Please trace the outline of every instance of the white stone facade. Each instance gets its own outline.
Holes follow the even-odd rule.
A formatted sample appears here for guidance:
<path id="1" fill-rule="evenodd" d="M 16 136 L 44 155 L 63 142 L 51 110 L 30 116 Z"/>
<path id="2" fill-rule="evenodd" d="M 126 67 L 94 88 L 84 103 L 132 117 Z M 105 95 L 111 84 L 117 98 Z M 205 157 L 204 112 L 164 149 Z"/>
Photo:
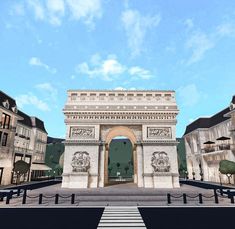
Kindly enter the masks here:
<path id="1" fill-rule="evenodd" d="M 235 149 L 234 145 L 235 143 L 235 110 L 233 106 L 229 107 L 209 118 L 202 118 L 198 119 L 191 124 L 187 126 L 186 132 L 184 136 L 186 153 L 187 166 L 188 172 L 188 177 L 191 179 L 195 178 L 197 180 L 204 179 L 202 180 L 217 182 L 228 183 L 228 179 L 226 175 L 220 174 L 219 169 L 219 162 L 222 160 L 226 160 L 235 161 Z M 228 140 L 216 140 L 223 136 L 229 138 Z M 210 141 L 215 143 L 209 144 L 203 144 Z M 234 183 L 234 178 L 231 182 Z"/>
<path id="2" fill-rule="evenodd" d="M 178 111 L 174 91 L 109 91 L 105 90 L 101 91 L 97 90 L 69 90 L 66 104 L 63 111 L 65 115 L 66 134 L 64 164 L 62 188 L 103 187 L 107 184 L 108 174 L 107 161 L 110 143 L 113 138 L 119 136 L 126 136 L 131 142 L 133 147 L 134 169 L 134 181 L 139 187 L 160 188 L 169 187 L 174 188 L 179 186 L 177 156 L 176 148 L 177 144 L 175 133 L 176 118 Z M 152 157 L 154 152 L 165 152 L 170 164 L 168 172 L 154 172 L 154 168 L 151 164 Z M 89 155 L 90 165 L 86 171 L 78 172 L 73 171 L 72 161 L 75 153 L 84 151 Z M 159 162 L 159 166 L 165 163 Z M 87 173 L 87 180 L 84 173 Z"/>

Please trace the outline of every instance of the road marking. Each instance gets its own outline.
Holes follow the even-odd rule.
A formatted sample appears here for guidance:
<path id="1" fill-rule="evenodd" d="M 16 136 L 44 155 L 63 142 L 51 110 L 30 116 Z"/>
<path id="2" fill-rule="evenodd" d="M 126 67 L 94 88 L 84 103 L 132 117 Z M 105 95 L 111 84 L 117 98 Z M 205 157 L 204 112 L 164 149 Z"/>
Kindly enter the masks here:
<path id="1" fill-rule="evenodd" d="M 130 228 L 139 228 L 143 229 L 146 228 L 146 227 L 141 216 L 139 211 L 137 207 L 123 207 L 119 206 L 115 207 L 111 206 L 109 207 L 105 207 L 104 211 L 100 220 L 98 227 L 98 229 L 121 228 L 121 229 Z"/>

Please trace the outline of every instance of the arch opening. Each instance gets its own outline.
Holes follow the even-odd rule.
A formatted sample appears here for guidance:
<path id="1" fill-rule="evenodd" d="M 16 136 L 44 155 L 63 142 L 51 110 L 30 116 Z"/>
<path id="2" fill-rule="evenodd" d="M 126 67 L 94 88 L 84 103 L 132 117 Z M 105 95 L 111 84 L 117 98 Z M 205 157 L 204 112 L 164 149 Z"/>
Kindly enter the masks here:
<path id="1" fill-rule="evenodd" d="M 108 167 L 108 184 L 115 184 L 120 183 L 133 182 L 134 181 L 133 177 L 134 173 L 133 150 L 133 147 L 131 142 L 127 137 L 123 136 L 115 136 L 111 141 L 109 146 Z"/>
<path id="2" fill-rule="evenodd" d="M 104 186 L 108 185 L 120 183 L 131 182 L 137 183 L 137 169 L 136 164 L 137 166 L 136 155 L 136 138 L 134 134 L 130 128 L 122 126 L 118 126 L 111 129 L 106 137 L 105 151 L 104 182 Z"/>

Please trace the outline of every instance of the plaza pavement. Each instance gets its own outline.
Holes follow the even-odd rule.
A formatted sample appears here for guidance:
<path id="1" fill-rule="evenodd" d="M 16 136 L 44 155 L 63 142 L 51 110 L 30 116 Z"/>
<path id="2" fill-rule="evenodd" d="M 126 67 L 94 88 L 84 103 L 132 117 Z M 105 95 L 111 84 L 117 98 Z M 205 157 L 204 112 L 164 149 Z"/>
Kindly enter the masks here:
<path id="1" fill-rule="evenodd" d="M 121 184 L 109 186 L 102 188 L 78 189 L 73 189 L 61 188 L 61 184 L 58 184 L 29 191 L 28 189 L 27 193 L 28 197 L 25 205 L 22 205 L 22 196 L 11 199 L 9 205 L 5 205 L 5 201 L 0 202 L 0 207 L 28 207 L 26 206 L 35 207 L 52 207 L 86 207 L 123 206 L 163 206 L 161 207 L 168 206 L 235 206 L 235 205 L 230 203 L 230 199 L 224 196 L 219 196 L 219 204 L 215 204 L 214 193 L 212 189 L 204 189 L 183 184 L 180 188 L 170 189 L 137 188 L 136 184 L 130 183 L 126 184 Z M 171 193 L 171 204 L 167 204 L 167 193 Z M 187 194 L 187 204 L 184 204 L 182 195 L 183 193 Z M 200 204 L 198 195 L 200 192 L 203 196 L 203 204 Z M 71 205 L 71 195 L 75 193 L 75 203 Z M 55 204 L 55 194 L 59 194 L 59 199 L 58 204 Z M 43 194 L 43 199 L 41 204 L 39 206 L 39 194 Z"/>

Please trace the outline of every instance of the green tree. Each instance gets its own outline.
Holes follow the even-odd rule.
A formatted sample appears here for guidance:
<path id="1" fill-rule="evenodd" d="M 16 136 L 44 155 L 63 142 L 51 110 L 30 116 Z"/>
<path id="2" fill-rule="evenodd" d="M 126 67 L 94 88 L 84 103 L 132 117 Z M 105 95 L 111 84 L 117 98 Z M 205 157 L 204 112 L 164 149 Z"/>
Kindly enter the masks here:
<path id="1" fill-rule="evenodd" d="M 228 177 L 228 181 L 230 185 L 231 184 L 230 180 L 233 174 L 235 174 L 235 162 L 227 160 L 221 160 L 219 164 L 219 171 L 223 174 L 224 174 Z"/>
<path id="2" fill-rule="evenodd" d="M 13 171 L 16 173 L 17 177 L 16 183 L 18 184 L 20 180 L 20 177 L 28 172 L 30 167 L 30 164 L 29 164 L 22 160 L 20 160 L 16 162 L 15 161 Z"/>
<path id="3" fill-rule="evenodd" d="M 108 167 L 109 175 L 111 175 L 111 172 L 113 168 L 114 167 L 110 166 Z"/>
<path id="4" fill-rule="evenodd" d="M 129 166 L 127 164 L 124 169 L 125 169 L 127 175 L 127 173 L 128 169 L 129 171 Z"/>
<path id="5" fill-rule="evenodd" d="M 117 161 L 116 165 L 119 170 L 120 165 L 119 161 L 118 163 Z"/>

